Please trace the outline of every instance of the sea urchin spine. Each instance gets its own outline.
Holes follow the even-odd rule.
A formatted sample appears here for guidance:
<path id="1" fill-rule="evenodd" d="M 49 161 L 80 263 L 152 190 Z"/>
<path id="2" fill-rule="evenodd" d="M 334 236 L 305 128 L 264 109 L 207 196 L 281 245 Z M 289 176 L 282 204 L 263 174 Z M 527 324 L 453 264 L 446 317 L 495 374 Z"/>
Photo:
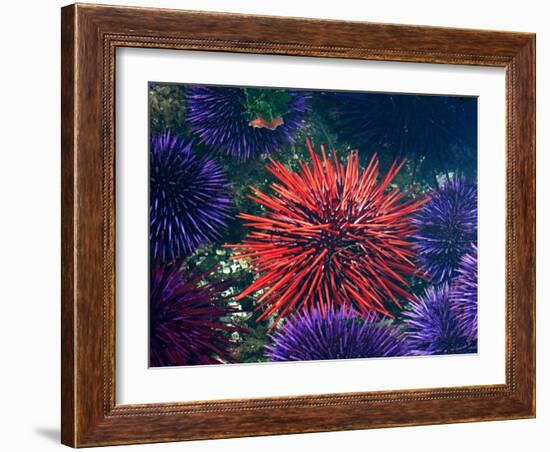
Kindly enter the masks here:
<path id="1" fill-rule="evenodd" d="M 220 166 L 213 160 L 205 156 L 196 155 L 190 144 L 168 132 L 152 138 L 150 154 L 150 251 L 153 262 L 171 263 L 192 253 L 198 245 L 219 239 L 228 219 L 232 203 L 229 184 Z"/>
<path id="2" fill-rule="evenodd" d="M 334 306 L 346 306 L 363 314 L 376 312 L 391 316 L 385 304 L 389 299 L 399 306 L 398 297 L 410 297 L 405 288 L 408 284 L 407 276 L 416 274 L 416 269 L 412 259 L 414 254 L 409 237 L 414 232 L 411 217 L 427 199 L 404 199 L 405 195 L 395 188 L 389 189 L 390 184 L 404 163 L 394 163 L 388 173 L 379 180 L 378 160 L 374 155 L 366 168 L 361 170 L 357 153 L 351 152 L 345 165 L 339 162 L 335 151 L 331 160 L 321 146 L 321 158 L 316 154 L 308 139 L 307 144 L 312 161 L 310 165 L 302 164 L 300 171 L 294 172 L 273 160 L 267 169 L 278 181 L 272 185 L 275 195 L 269 196 L 253 188 L 253 199 L 265 208 L 266 214 L 262 217 L 243 213 L 239 215 L 253 231 L 241 244 L 230 246 L 237 250 L 235 258 L 248 258 L 260 276 L 236 298 L 240 299 L 257 291 L 263 291 L 258 300 L 260 308 L 266 307 L 260 319 L 279 313 L 276 322 L 293 311 L 319 307 L 322 314 Z"/>
<path id="3" fill-rule="evenodd" d="M 245 90 L 241 88 L 193 85 L 188 87 L 187 96 L 188 120 L 194 133 L 198 135 L 200 141 L 211 146 L 215 150 L 241 161 L 271 153 L 283 145 L 294 142 L 294 135 L 303 125 L 303 118 L 309 110 L 309 100 L 311 96 L 308 92 L 297 90 L 288 90 L 289 100 L 285 113 L 278 119 L 276 127 L 271 121 L 271 126 L 258 127 L 260 121 L 247 118 Z"/>
<path id="4" fill-rule="evenodd" d="M 230 317 L 235 311 L 221 294 L 231 285 L 227 282 L 210 283 L 206 281 L 209 273 L 199 274 L 184 273 L 175 266 L 165 267 L 158 267 L 151 270 L 150 308 L 150 367 L 216 364 L 236 361 L 229 350 L 231 345 L 227 333 L 242 332 L 242 329 L 222 321 L 222 317 Z"/>
<path id="5" fill-rule="evenodd" d="M 431 355 L 452 354 L 471 353 L 476 351 L 477 343 L 471 343 L 463 333 L 453 310 L 449 294 L 449 285 L 445 283 L 437 287 L 428 287 L 423 295 L 412 302 L 412 310 L 405 312 L 405 319 L 403 324 L 406 332 L 405 337 L 412 354 L 417 355 Z"/>
<path id="6" fill-rule="evenodd" d="M 470 252 L 462 256 L 459 267 L 457 271 L 458 275 L 452 280 L 450 296 L 453 310 L 458 320 L 461 331 L 471 341 L 477 340 L 478 326 L 478 258 L 477 246 L 473 244 Z"/>
<path id="7" fill-rule="evenodd" d="M 472 245 L 477 239 L 477 190 L 475 185 L 467 183 L 461 177 L 455 177 L 440 188 L 431 192 L 431 200 L 422 207 L 414 220 L 417 229 L 415 236 L 416 241 L 415 246 L 418 253 L 418 259 L 420 266 L 433 283 L 437 284 L 450 281 L 455 275 L 462 256 L 470 250 Z"/>
<path id="8" fill-rule="evenodd" d="M 375 315 L 370 315 L 365 318 L 359 318 L 346 308 L 336 311 L 331 308 L 323 314 L 318 308 L 312 312 L 306 311 L 295 316 L 281 327 L 281 329 L 271 336 L 273 343 L 266 346 L 268 358 L 272 361 L 297 361 L 343 359 L 383 357 L 401 356 L 406 354 L 405 345 L 398 335 L 398 330 L 392 325 L 376 323 Z"/>

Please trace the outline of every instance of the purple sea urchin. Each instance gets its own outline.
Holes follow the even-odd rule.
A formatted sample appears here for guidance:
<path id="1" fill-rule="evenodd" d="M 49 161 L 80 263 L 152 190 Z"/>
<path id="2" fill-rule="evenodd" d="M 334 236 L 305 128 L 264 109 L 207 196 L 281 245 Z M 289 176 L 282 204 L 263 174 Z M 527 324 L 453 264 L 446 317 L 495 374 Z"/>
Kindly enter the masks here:
<path id="1" fill-rule="evenodd" d="M 461 178 L 455 177 L 438 189 L 430 192 L 431 200 L 421 207 L 413 221 L 416 228 L 415 239 L 415 245 L 420 266 L 434 284 L 449 281 L 456 273 L 461 257 L 471 249 L 471 245 L 477 241 L 477 191 L 476 186 L 466 182 Z"/>
<path id="2" fill-rule="evenodd" d="M 220 318 L 229 316 L 236 311 L 229 307 L 225 298 L 220 295 L 230 285 L 226 282 L 209 283 L 204 281 L 208 274 L 193 275 L 181 272 L 175 265 L 166 268 L 160 267 L 152 269 L 150 291 L 150 357 L 149 362 L 151 367 L 215 364 L 236 361 L 229 350 L 231 344 L 226 333 L 241 331 L 238 327 L 222 322 Z"/>
<path id="3" fill-rule="evenodd" d="M 288 90 L 289 98 L 284 114 L 270 121 L 260 118 L 254 119 L 247 117 L 247 111 L 245 89 L 229 87 L 191 85 L 187 91 L 187 98 L 188 119 L 191 125 L 191 130 L 199 136 L 200 141 L 211 146 L 216 150 L 242 161 L 264 154 L 268 154 L 285 144 L 294 142 L 294 136 L 297 130 L 303 126 L 302 120 L 309 109 L 308 103 L 310 95 L 305 92 L 297 90 Z"/>
<path id="4" fill-rule="evenodd" d="M 153 260 L 170 263 L 193 252 L 198 245 L 219 239 L 229 217 L 231 206 L 230 186 L 220 166 L 213 160 L 205 156 L 200 156 L 194 153 L 191 144 L 167 132 L 152 138 L 150 153 L 150 252 Z"/>
<path id="5" fill-rule="evenodd" d="M 375 315 L 370 315 L 364 318 L 357 317 L 348 309 L 335 310 L 331 309 L 323 314 L 319 308 L 311 312 L 307 311 L 298 314 L 282 326 L 280 330 L 270 336 L 274 344 L 266 346 L 268 358 L 272 361 L 300 361 L 363 358 L 401 356 L 406 354 L 405 344 L 400 340 L 394 327 L 387 324 L 376 324 Z"/>
<path id="6" fill-rule="evenodd" d="M 458 321 L 461 332 L 471 341 L 477 340 L 478 324 L 478 299 L 477 295 L 478 289 L 478 256 L 477 247 L 474 243 L 469 253 L 462 256 L 459 267 L 457 271 L 458 275 L 454 279 L 451 285 L 450 297 L 453 311 Z"/>
<path id="7" fill-rule="evenodd" d="M 332 115 L 341 138 L 348 141 L 350 145 L 369 151 L 382 153 L 385 148 L 393 155 L 393 159 L 406 157 L 414 166 L 413 177 L 415 172 L 422 172 L 426 175 L 434 172 L 444 172 L 458 167 L 476 169 L 475 149 L 477 148 L 477 100 L 473 97 L 465 97 L 434 95 L 392 94 L 344 91 L 325 94 L 325 98 L 332 103 Z"/>
<path id="8" fill-rule="evenodd" d="M 412 310 L 404 313 L 405 338 L 411 353 L 415 355 L 434 355 L 467 353 L 476 352 L 477 343 L 470 343 L 462 332 L 458 321 L 451 307 L 448 284 L 444 283 L 438 287 L 431 287 L 427 288 L 424 295 L 416 299 L 412 304 Z"/>

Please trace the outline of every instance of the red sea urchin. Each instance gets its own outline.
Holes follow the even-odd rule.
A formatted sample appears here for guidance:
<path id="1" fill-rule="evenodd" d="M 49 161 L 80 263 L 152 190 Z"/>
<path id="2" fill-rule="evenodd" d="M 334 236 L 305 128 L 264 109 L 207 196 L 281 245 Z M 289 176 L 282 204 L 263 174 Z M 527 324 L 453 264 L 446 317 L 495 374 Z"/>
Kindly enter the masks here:
<path id="1" fill-rule="evenodd" d="M 362 314 L 376 312 L 391 316 L 385 304 L 389 299 L 399 306 L 398 297 L 410 298 L 406 276 L 416 274 L 410 237 L 414 230 L 410 217 L 427 200 L 423 199 L 404 200 L 405 195 L 395 188 L 389 189 L 390 184 L 405 162 L 394 163 L 386 175 L 379 180 L 378 158 L 374 155 L 366 168 L 361 170 L 357 153 L 351 152 L 345 165 L 340 163 L 335 152 L 330 159 L 322 146 L 320 158 L 307 139 L 307 144 L 312 161 L 310 165 L 302 164 L 298 172 L 291 171 L 272 159 L 267 169 L 278 181 L 272 185 L 275 195 L 269 196 L 252 187 L 254 194 L 251 198 L 263 206 L 266 212 L 263 217 L 243 213 L 239 215 L 253 231 L 240 245 L 230 245 L 236 251 L 236 258 L 248 258 L 260 276 L 236 298 L 240 299 L 257 291 L 263 291 L 258 299 L 258 308 L 266 308 L 259 319 L 278 313 L 277 321 L 293 311 L 318 307 L 323 313 L 334 306 L 346 306 Z"/>

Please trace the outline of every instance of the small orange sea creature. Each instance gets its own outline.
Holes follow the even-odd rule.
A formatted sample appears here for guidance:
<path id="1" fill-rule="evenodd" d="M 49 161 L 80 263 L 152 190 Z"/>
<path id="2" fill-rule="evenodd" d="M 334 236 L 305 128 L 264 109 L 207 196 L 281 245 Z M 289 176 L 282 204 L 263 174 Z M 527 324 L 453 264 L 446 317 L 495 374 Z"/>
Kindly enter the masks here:
<path id="1" fill-rule="evenodd" d="M 274 118 L 270 121 L 266 121 L 265 119 L 260 116 L 248 122 L 249 126 L 256 128 L 265 128 L 270 130 L 274 130 L 278 127 L 284 124 L 284 119 L 280 116 Z"/>

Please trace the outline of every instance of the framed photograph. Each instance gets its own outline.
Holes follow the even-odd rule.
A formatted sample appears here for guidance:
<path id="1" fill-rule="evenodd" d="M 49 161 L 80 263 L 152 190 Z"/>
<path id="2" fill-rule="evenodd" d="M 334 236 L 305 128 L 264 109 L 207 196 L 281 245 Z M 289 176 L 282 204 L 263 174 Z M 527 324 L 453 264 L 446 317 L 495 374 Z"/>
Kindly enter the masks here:
<path id="1" fill-rule="evenodd" d="M 62 443 L 77 447 L 524 418 L 535 417 L 535 38 L 532 34 L 75 4 L 62 9 Z"/>

